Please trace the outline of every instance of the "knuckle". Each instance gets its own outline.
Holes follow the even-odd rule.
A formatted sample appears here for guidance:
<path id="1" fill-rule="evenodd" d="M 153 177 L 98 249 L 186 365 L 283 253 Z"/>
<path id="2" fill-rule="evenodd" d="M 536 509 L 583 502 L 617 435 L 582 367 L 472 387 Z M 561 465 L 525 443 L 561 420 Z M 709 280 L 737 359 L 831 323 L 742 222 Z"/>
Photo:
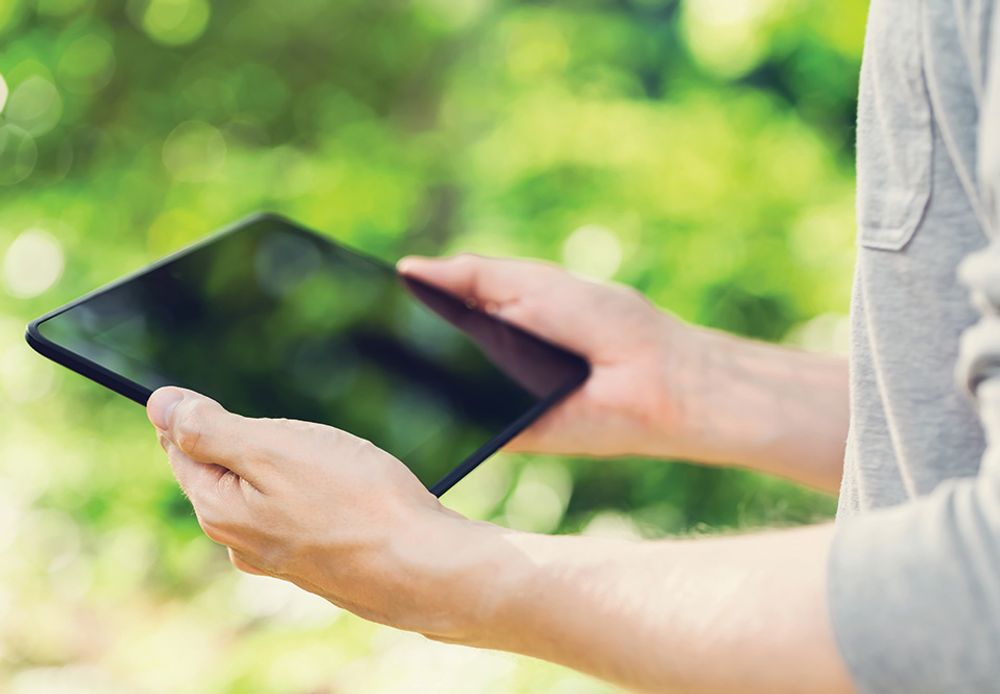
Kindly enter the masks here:
<path id="1" fill-rule="evenodd" d="M 544 317 L 542 308 L 537 301 L 529 299 L 516 302 L 508 306 L 506 310 L 508 314 L 515 315 L 518 321 L 529 325 L 534 325 L 542 322 Z"/>
<path id="2" fill-rule="evenodd" d="M 650 303 L 648 297 L 631 285 L 619 284 L 613 285 L 613 287 L 623 296 L 634 302 L 645 305 Z"/>
<path id="3" fill-rule="evenodd" d="M 366 455 L 373 451 L 378 450 L 376 446 L 370 441 L 366 439 L 338 429 L 332 429 L 327 440 L 328 445 L 337 451 L 339 458 L 349 458 Z"/>
<path id="4" fill-rule="evenodd" d="M 309 435 L 326 427 L 317 423 L 302 420 L 286 419 L 275 419 L 270 421 L 276 429 L 276 433 L 288 432 Z"/>
<path id="5" fill-rule="evenodd" d="M 633 297 L 637 307 L 648 315 L 655 314 L 659 310 L 654 301 L 647 295 L 641 291 L 633 287 L 628 288 Z"/>
<path id="6" fill-rule="evenodd" d="M 636 300 L 644 305 L 652 305 L 653 303 L 649 296 L 641 291 L 637 288 L 631 285 L 621 285 L 624 286 L 628 294 Z"/>
<path id="7" fill-rule="evenodd" d="M 649 297 L 636 288 L 630 285 L 618 283 L 612 283 L 604 286 L 608 292 L 608 298 L 621 302 L 626 302 L 621 305 L 630 305 L 634 308 L 645 310 L 655 306 Z"/>
<path id="8" fill-rule="evenodd" d="M 353 444 L 358 455 L 363 457 L 367 457 L 380 454 L 381 450 L 375 444 L 368 440 L 363 438 L 355 438 Z"/>
<path id="9" fill-rule="evenodd" d="M 217 488 L 216 491 L 223 499 L 234 492 L 242 492 L 242 478 L 232 471 L 228 470 L 220 475 L 216 483 Z"/>
<path id="10" fill-rule="evenodd" d="M 191 454 L 197 451 L 201 443 L 203 435 L 205 407 L 199 403 L 193 403 L 177 413 L 173 429 L 174 442 L 185 452 Z"/>
<path id="11" fill-rule="evenodd" d="M 271 425 L 275 427 L 271 436 L 260 442 L 256 453 L 256 457 L 263 458 L 260 462 L 289 461 L 297 459 L 303 453 L 321 452 L 329 446 L 331 441 L 331 432 L 336 432 L 334 428 L 317 423 L 297 420 L 270 420 Z"/>

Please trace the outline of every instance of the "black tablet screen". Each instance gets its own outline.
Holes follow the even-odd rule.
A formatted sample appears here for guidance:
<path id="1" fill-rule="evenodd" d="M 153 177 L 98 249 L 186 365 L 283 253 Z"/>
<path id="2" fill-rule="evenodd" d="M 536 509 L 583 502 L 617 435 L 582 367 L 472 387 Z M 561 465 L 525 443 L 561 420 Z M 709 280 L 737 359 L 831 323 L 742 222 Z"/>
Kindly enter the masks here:
<path id="1" fill-rule="evenodd" d="M 230 410 L 249 416 L 284 417 L 327 423 L 368 439 L 405 462 L 424 484 L 440 493 L 528 421 L 587 377 L 584 360 L 508 325 L 440 291 L 401 277 L 391 267 L 357 254 L 280 218 L 262 217 L 223 234 L 42 321 L 36 328 L 42 338 L 150 391 L 167 383 L 190 388 L 215 398 Z"/>

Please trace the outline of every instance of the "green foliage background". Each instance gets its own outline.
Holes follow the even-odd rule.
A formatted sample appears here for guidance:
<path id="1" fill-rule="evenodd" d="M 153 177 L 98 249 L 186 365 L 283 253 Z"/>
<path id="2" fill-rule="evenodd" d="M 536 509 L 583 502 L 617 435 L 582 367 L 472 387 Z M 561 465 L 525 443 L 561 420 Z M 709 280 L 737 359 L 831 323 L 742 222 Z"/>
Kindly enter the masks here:
<path id="1" fill-rule="evenodd" d="M 529 659 L 435 644 L 371 625 L 274 581 L 236 575 L 220 548 L 202 538 L 137 406 L 42 360 L 22 343 L 26 320 L 169 252 L 252 210 L 275 210 L 381 257 L 462 251 L 549 258 L 587 274 L 632 284 L 688 320 L 823 350 L 841 347 L 852 265 L 854 101 L 866 6 L 862 0 L 579 0 L 572 2 L 497 0 L 312 0 L 209 3 L 205 0 L 0 0 L 0 544 L 0 689 L 13 692 L 603 692 L 607 686 Z M 803 522 L 830 515 L 834 500 L 755 474 L 654 461 L 593 461 L 501 455 L 482 467 L 444 500 L 467 514 L 530 530 L 649 536 Z"/>

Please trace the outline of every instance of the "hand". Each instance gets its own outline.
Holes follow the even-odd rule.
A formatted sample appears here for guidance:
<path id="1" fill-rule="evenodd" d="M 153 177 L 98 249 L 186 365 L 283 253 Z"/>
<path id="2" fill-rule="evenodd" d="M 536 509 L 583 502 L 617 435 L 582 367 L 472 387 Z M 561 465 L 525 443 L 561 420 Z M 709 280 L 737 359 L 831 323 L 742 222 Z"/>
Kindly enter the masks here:
<path id="1" fill-rule="evenodd" d="M 407 257 L 398 264 L 400 272 L 470 301 L 513 324 L 585 357 L 591 364 L 592 374 L 583 386 L 512 441 L 508 448 L 540 452 L 597 455 L 680 455 L 694 449 L 685 442 L 688 427 L 682 417 L 688 393 L 697 389 L 697 380 L 691 377 L 692 367 L 699 359 L 699 331 L 660 311 L 636 291 L 621 285 L 606 285 L 579 278 L 555 266 L 538 262 L 482 258 L 471 254 L 445 259 Z"/>
<path id="2" fill-rule="evenodd" d="M 194 507 L 200 525 L 210 538 L 229 547 L 231 561 L 240 570 L 283 578 L 365 618 L 441 638 L 454 638 L 462 611 L 451 605 L 448 591 L 427 588 L 433 572 L 440 568 L 438 547 L 447 551 L 450 538 L 444 530 L 475 525 L 443 507 L 402 463 L 365 440 L 328 426 L 288 420 L 246 418 L 227 412 L 219 403 L 191 391 L 167 386 L 153 393 L 146 408 L 179 482 Z"/>
<path id="3" fill-rule="evenodd" d="M 825 527 L 766 535 L 692 542 L 634 542 L 596 538 L 534 535 L 469 521 L 445 509 L 399 461 L 357 437 L 326 426 L 286 420 L 250 419 L 229 413 L 216 402 L 190 391 L 169 387 L 154 392 L 146 407 L 179 482 L 191 501 L 203 530 L 215 541 L 228 546 L 233 563 L 241 570 L 283 578 L 363 617 L 446 641 L 513 651 L 557 662 L 633 687 L 651 690 L 748 691 L 848 690 L 827 620 L 825 570 L 832 529 Z M 794 651 L 794 662 L 773 666 Z"/>

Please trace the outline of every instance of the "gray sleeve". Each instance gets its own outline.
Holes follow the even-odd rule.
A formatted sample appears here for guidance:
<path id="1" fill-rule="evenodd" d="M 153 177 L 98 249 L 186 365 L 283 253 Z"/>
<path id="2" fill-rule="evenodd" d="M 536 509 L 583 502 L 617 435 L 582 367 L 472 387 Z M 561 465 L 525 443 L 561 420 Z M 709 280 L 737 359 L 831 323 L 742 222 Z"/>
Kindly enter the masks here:
<path id="1" fill-rule="evenodd" d="M 831 619 L 838 645 L 858 688 L 864 692 L 995 692 L 1000 684 L 1000 237 L 1000 10 L 993 15 L 992 45 L 983 81 L 978 148 L 979 187 L 992 230 L 993 243 L 961 264 L 960 274 L 982 319 L 963 335 L 957 377 L 976 402 L 988 443 L 978 476 L 942 484 L 933 494 L 903 505 L 866 514 L 844 521 L 836 531 L 828 570 Z"/>

